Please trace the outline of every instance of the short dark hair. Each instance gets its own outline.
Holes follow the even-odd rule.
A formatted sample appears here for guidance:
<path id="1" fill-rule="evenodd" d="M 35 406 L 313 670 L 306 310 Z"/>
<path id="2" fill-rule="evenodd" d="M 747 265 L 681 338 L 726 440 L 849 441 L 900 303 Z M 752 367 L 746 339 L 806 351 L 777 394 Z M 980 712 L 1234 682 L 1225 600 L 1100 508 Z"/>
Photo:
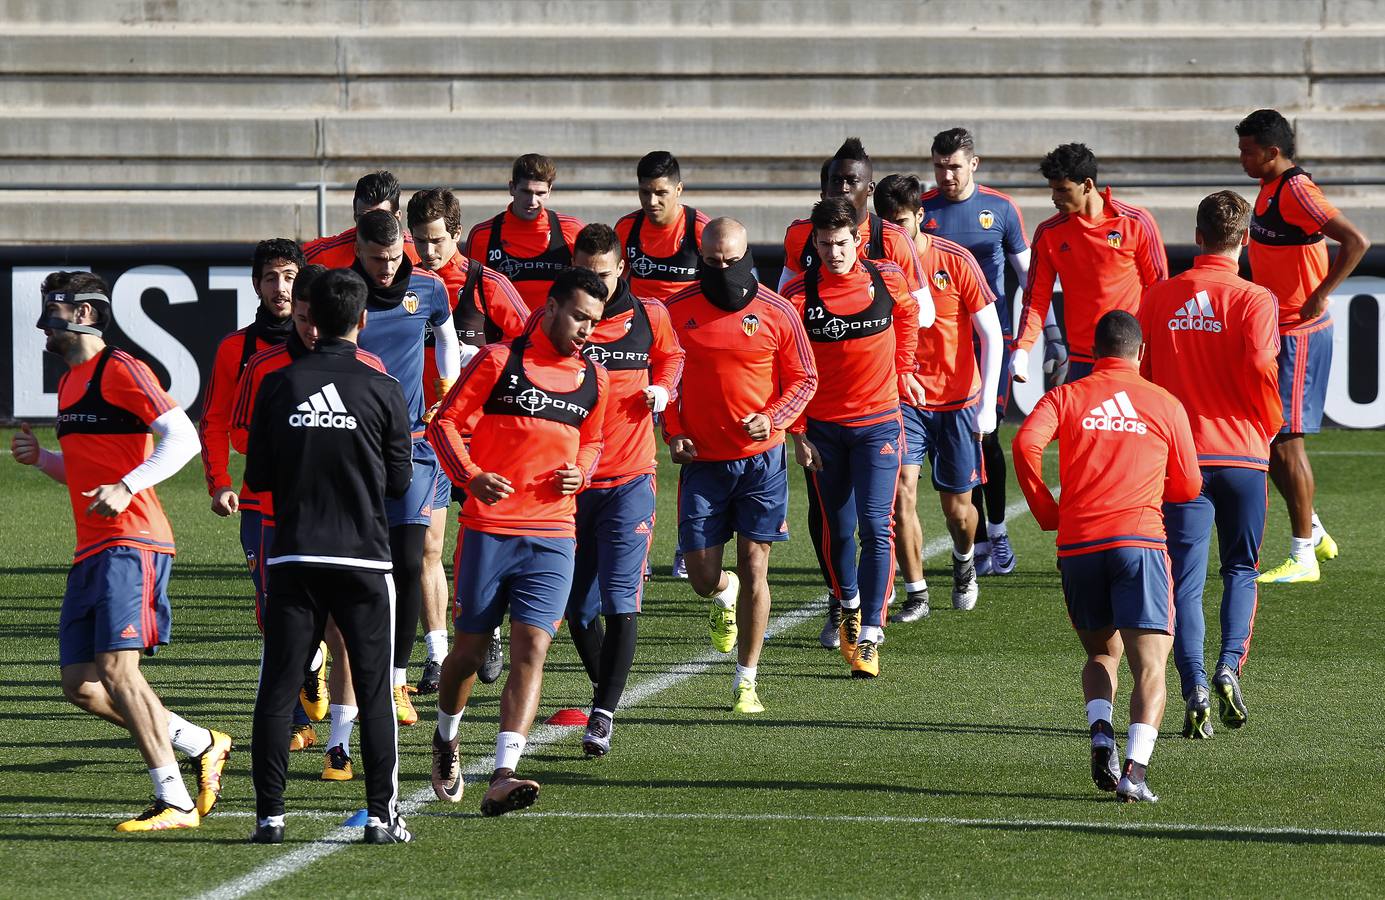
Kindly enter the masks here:
<path id="1" fill-rule="evenodd" d="M 400 207 L 400 185 L 398 180 L 390 171 L 380 170 L 363 176 L 357 181 L 353 198 L 353 207 L 374 207 L 388 201 L 391 212 L 397 212 Z"/>
<path id="2" fill-rule="evenodd" d="M 407 206 L 407 224 L 410 228 L 440 219 L 449 234 L 458 234 L 461 229 L 461 210 L 459 202 L 451 190 L 444 188 L 434 188 L 416 192 L 410 199 Z"/>
<path id="3" fill-rule="evenodd" d="M 312 320 L 321 336 L 331 338 L 342 337 L 359 322 L 361 312 L 365 309 L 368 293 L 367 285 L 357 273 L 349 269 L 329 269 L 313 280 L 309 295 L 309 309 Z"/>
<path id="4" fill-rule="evenodd" d="M 589 269 L 573 267 L 566 267 L 557 274 L 547 296 L 561 303 L 569 302 L 576 292 L 580 291 L 593 297 L 604 303 L 607 299 L 607 290 L 605 284 Z"/>
<path id="5" fill-rule="evenodd" d="M 676 183 L 681 182 L 681 173 L 678 161 L 669 151 L 657 150 L 647 154 L 637 163 L 637 180 L 652 180 L 660 178 L 667 178 Z"/>
<path id="6" fill-rule="evenodd" d="M 326 266 L 314 263 L 306 265 L 299 270 L 292 287 L 292 299 L 295 303 L 308 301 L 313 283 L 323 274 L 329 270 Z"/>
<path id="7" fill-rule="evenodd" d="M 1214 253 L 1224 252 L 1240 246 L 1241 237 L 1246 230 L 1250 216 L 1250 204 L 1235 191 L 1223 190 L 1209 195 L 1200 202 L 1196 216 L 1196 226 L 1203 238 L 1205 252 Z"/>
<path id="8" fill-rule="evenodd" d="M 575 253 L 581 253 L 592 256 L 605 254 L 614 251 L 619 255 L 622 248 L 621 242 L 615 231 L 604 223 L 591 223 L 584 226 L 578 233 L 574 241 L 573 249 Z"/>
<path id="9" fill-rule="evenodd" d="M 838 149 L 829 163 L 845 162 L 852 161 L 862 163 L 869 173 L 873 169 L 872 162 L 859 137 L 848 137 Z"/>
<path id="10" fill-rule="evenodd" d="M 41 297 L 53 292 L 62 292 L 72 294 L 94 293 L 103 295 L 107 299 L 104 303 L 99 301 L 90 304 L 95 312 L 97 329 L 104 332 L 112 322 L 113 317 L 109 301 L 110 289 L 105 279 L 94 273 L 82 271 L 57 271 L 46 276 L 41 286 Z"/>
<path id="11" fill-rule="evenodd" d="M 830 158 L 823 161 L 820 171 L 820 193 L 826 193 L 828 179 L 831 166 L 834 160 Z"/>
<path id="12" fill-rule="evenodd" d="M 840 228 L 849 228 L 854 235 L 858 229 L 856 208 L 852 202 L 844 197 L 834 197 L 819 201 L 813 207 L 809 217 L 813 230 L 834 230 Z"/>
<path id="13" fill-rule="evenodd" d="M 535 153 L 521 155 L 515 160 L 512 166 L 511 183 L 518 183 L 524 181 L 539 181 L 551 185 L 556 181 L 557 165 L 553 160 L 543 155 Z"/>
<path id="14" fill-rule="evenodd" d="M 961 127 L 956 127 L 938 133 L 934 136 L 931 147 L 931 153 L 943 157 L 949 156 L 960 151 L 965 152 L 969 157 L 975 155 L 973 137 L 969 130 Z"/>
<path id="15" fill-rule="evenodd" d="M 1094 340 L 1094 353 L 1097 358 L 1114 357 L 1129 359 L 1135 357 L 1143 338 L 1139 323 L 1135 316 L 1123 310 L 1111 310 L 1101 317 L 1096 326 Z"/>
<path id="16" fill-rule="evenodd" d="M 1080 184 L 1089 179 L 1096 180 L 1098 171 L 1096 156 L 1085 144 L 1077 143 L 1062 144 L 1047 154 L 1040 163 L 1039 170 L 1046 180 L 1065 180 Z"/>
<path id="17" fill-rule="evenodd" d="M 267 264 L 277 259 L 295 264 L 300 271 L 306 263 L 303 252 L 295 241 L 284 238 L 273 238 L 259 242 L 254 249 L 252 257 L 252 277 L 255 282 L 259 281 Z"/>
<path id="18" fill-rule="evenodd" d="M 916 213 L 921 207 L 922 183 L 918 176 L 911 174 L 891 174 L 879 181 L 874 194 L 874 204 L 877 214 L 888 219 L 893 219 L 901 209 Z"/>
<path id="19" fill-rule="evenodd" d="M 1282 156 L 1292 159 L 1295 155 L 1295 135 L 1292 127 L 1286 118 L 1275 109 L 1258 109 L 1244 118 L 1235 128 L 1238 137 L 1251 137 L 1263 150 L 1272 147 L 1278 148 Z"/>
<path id="20" fill-rule="evenodd" d="M 364 243 L 388 246 L 402 240 L 402 231 L 398 220 L 394 214 L 380 209 L 366 212 L 357 222 L 357 240 Z"/>

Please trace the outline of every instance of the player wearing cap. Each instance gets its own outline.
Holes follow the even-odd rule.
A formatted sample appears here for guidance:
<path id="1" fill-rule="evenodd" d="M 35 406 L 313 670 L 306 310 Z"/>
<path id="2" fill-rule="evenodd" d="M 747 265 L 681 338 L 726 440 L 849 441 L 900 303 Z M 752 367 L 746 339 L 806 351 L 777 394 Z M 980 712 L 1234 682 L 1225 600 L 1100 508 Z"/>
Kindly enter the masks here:
<path id="1" fill-rule="evenodd" d="M 573 240 L 583 224 L 574 217 L 552 211 L 548 205 L 557 174 L 557 164 L 546 156 L 531 153 L 520 156 L 513 163 L 509 191 L 513 201 L 501 213 L 474 226 L 467 240 L 467 255 L 497 270 L 510 279 L 531 311 L 544 306 L 554 278 L 559 271 L 571 265 Z"/>
<path id="2" fill-rule="evenodd" d="M 1011 364 L 1011 375 L 1020 382 L 1028 380 L 1028 353 L 1041 331 L 1053 297 L 1055 279 L 1061 279 L 1063 291 L 1063 327 L 1070 355 L 1067 381 L 1075 381 L 1089 373 L 1093 365 L 1093 330 L 1100 317 L 1112 308 L 1136 312 L 1143 289 L 1167 276 L 1167 256 L 1152 218 L 1141 209 L 1114 200 L 1109 187 L 1103 191 L 1096 189 L 1097 159 L 1084 144 L 1064 144 L 1047 154 L 1039 167 L 1050 188 L 1057 214 L 1035 228 L 1030 267 Z"/>
<path id="3" fill-rule="evenodd" d="M 382 209 L 401 219 L 400 184 L 392 173 L 382 170 L 364 175 L 357 181 L 353 196 L 353 222 L 358 222 L 364 214 L 373 210 Z M 338 234 L 314 239 L 303 244 L 303 253 L 307 263 L 322 265 L 328 268 L 350 268 L 355 256 L 356 230 L 354 226 Z M 418 262 L 418 255 L 411 236 L 405 233 L 404 252 L 413 264 Z"/>
<path id="4" fill-rule="evenodd" d="M 893 508 L 902 452 L 901 393 L 920 403 L 923 396 L 914 377 L 914 347 L 918 339 L 917 307 L 902 271 L 892 263 L 861 260 L 857 254 L 862 241 L 851 202 L 841 197 L 820 201 L 812 210 L 816 264 L 787 284 L 783 296 L 799 312 L 811 345 L 821 384 L 801 417 L 789 429 L 794 436 L 796 461 L 805 469 L 809 491 L 809 517 L 821 543 L 819 556 L 825 581 L 842 608 L 838 642 L 853 677 L 878 677 L 885 611 L 894 592 Z M 859 533 L 860 559 L 854 553 Z"/>
<path id="5" fill-rule="evenodd" d="M 1331 364 L 1334 328 L 1329 308 L 1330 296 L 1353 271 L 1371 244 L 1361 231 L 1325 198 L 1310 176 L 1294 163 L 1295 141 L 1291 125 L 1277 110 L 1265 109 L 1254 111 L 1236 126 L 1242 169 L 1261 183 L 1250 223 L 1249 258 L 1253 282 L 1268 288 L 1278 300 L 1280 342 L 1278 379 L 1285 425 L 1271 444 L 1269 474 L 1287 504 L 1292 536 L 1289 559 L 1259 576 L 1261 582 L 1289 583 L 1318 581 L 1320 574 L 1319 561 L 1334 558 L 1339 549 L 1324 529 L 1314 509 L 1315 481 L 1303 436 L 1320 431 Z M 1340 244 L 1336 257 L 1330 263 L 1325 236 Z"/>
<path id="6" fill-rule="evenodd" d="M 1174 637 L 1174 656 L 1186 705 L 1184 737 L 1212 737 L 1209 685 L 1203 658 L 1204 631 L 1203 596 L 1213 524 L 1218 533 L 1222 582 L 1220 652 L 1210 688 L 1218 695 L 1221 721 L 1234 729 L 1243 726 L 1247 717 L 1239 680 L 1250 643 L 1257 602 L 1256 577 L 1267 509 L 1267 474 L 1271 439 L 1283 424 L 1277 389 L 1277 303 L 1270 291 L 1240 278 L 1236 267 L 1248 238 L 1249 204 L 1233 191 L 1220 191 L 1205 198 L 1198 207 L 1195 240 L 1201 251 L 1188 271 L 1151 287 L 1145 294 L 1139 314 L 1148 349 L 1142 362 L 1142 374 L 1177 397 L 1189 415 L 1201 473 L 1201 493 L 1193 501 L 1164 507 L 1178 624 Z"/>
<path id="7" fill-rule="evenodd" d="M 710 221 L 704 233 L 699 281 L 670 297 L 667 306 L 679 343 L 687 354 L 679 398 L 665 412 L 664 428 L 673 461 L 681 466 L 679 486 L 679 543 L 684 552 L 692 588 L 711 601 L 709 630 L 714 648 L 724 653 L 739 649 L 732 685 L 733 710 L 744 714 L 764 711 L 756 687 L 757 667 L 769 614 L 768 560 L 773 543 L 787 540 L 787 476 L 783 431 L 796 421 L 817 389 L 816 367 L 800 314 L 780 296 L 757 283 L 745 226 L 731 218 Z M 724 544 L 736 535 L 736 573 L 722 570 Z"/>
<path id="8" fill-rule="evenodd" d="M 139 660 L 170 640 L 171 612 L 167 588 L 174 546 L 171 528 L 153 488 L 198 454 L 197 432 L 185 413 L 160 386 L 146 364 L 106 344 L 102 335 L 112 320 L 108 286 L 99 276 L 83 272 L 55 272 L 44 278 L 39 326 L 46 336 L 45 350 L 62 357 L 67 367 L 58 384 L 57 436 L 62 449 L 56 453 L 42 448 L 26 422 L 12 438 L 12 457 L 67 486 L 78 538 L 59 619 L 59 656 L 63 694 L 76 706 L 129 731 L 145 761 L 154 790 L 154 801 L 141 815 L 115 826 L 122 833 L 197 827 L 218 801 L 224 767 L 233 745 L 228 735 L 194 725 L 165 708 L 140 671 Z M 175 749 L 190 757 L 199 777 L 196 803 L 187 791 L 173 753 Z"/>
<path id="9" fill-rule="evenodd" d="M 1126 802 L 1157 802 L 1145 779 L 1166 702 L 1166 665 L 1173 638 L 1175 612 L 1161 503 L 1183 503 L 1197 497 L 1201 482 L 1188 416 L 1174 396 L 1141 378 L 1137 369 L 1143 346 L 1138 321 L 1129 313 L 1115 309 L 1095 323 L 1092 348 L 1097 359 L 1089 376 L 1044 393 L 1017 433 L 1012 448 L 1018 482 L 1041 529 L 1057 532 L 1057 549 L 1064 596 L 1070 619 L 1088 656 L 1081 678 L 1091 738 L 1091 774 L 1097 787 Z M 1133 680 L 1125 766 L 1118 769 L 1112 713 L 1121 654 L 1126 654 Z M 1058 441 L 1061 500 L 1055 500 L 1042 477 L 1044 447 Z"/>
<path id="10" fill-rule="evenodd" d="M 510 619 L 510 667 L 501 696 L 494 771 L 480 810 L 486 815 L 498 815 L 532 805 L 539 793 L 539 783 L 515 775 L 539 703 L 546 654 L 567 607 L 573 578 L 576 494 L 589 486 L 602 450 L 602 432 L 610 388 L 606 370 L 581 355 L 581 350 L 602 317 L 607 288 L 590 270 L 570 268 L 558 272 L 543 310 L 526 334 L 510 343 L 488 345 L 476 355 L 429 424 L 428 433 L 450 478 L 470 495 L 462 507 L 455 565 L 454 646 L 444 661 L 438 696 L 438 719 L 433 741 L 432 786 L 439 799 L 457 802 L 464 788 L 459 763 L 459 725 L 493 630 L 508 612 Z"/>

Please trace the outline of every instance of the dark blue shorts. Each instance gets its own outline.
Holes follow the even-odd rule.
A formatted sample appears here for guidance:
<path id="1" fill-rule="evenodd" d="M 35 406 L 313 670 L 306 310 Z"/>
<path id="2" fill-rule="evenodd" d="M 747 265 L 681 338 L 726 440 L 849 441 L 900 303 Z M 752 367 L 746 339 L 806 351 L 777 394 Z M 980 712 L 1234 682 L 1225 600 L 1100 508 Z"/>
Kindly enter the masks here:
<path id="1" fill-rule="evenodd" d="M 436 482 L 432 505 L 432 511 L 445 510 L 450 506 L 453 486 L 446 473 L 439 464 L 436 476 Z"/>
<path id="2" fill-rule="evenodd" d="M 1065 600 L 1073 627 L 1080 630 L 1099 631 L 1110 627 L 1141 629 L 1173 633 L 1174 604 L 1170 558 L 1165 550 L 1136 547 L 1119 547 L 1058 558 Z"/>
<path id="3" fill-rule="evenodd" d="M 1278 359 L 1278 383 L 1285 423 L 1280 434 L 1311 434 L 1320 432 L 1331 366 L 1334 328 L 1329 318 L 1325 327 L 1314 326 L 1313 330 L 1281 335 L 1281 344 Z"/>
<path id="4" fill-rule="evenodd" d="M 907 404 L 902 405 L 905 443 L 904 465 L 922 466 L 926 456 L 930 466 L 934 490 L 964 494 L 983 482 L 980 444 L 975 435 L 979 402 L 964 409 L 945 411 L 926 411 Z"/>
<path id="5" fill-rule="evenodd" d="M 274 536 L 274 523 L 272 517 L 266 517 L 257 509 L 244 509 L 240 510 L 240 539 L 254 588 L 255 613 L 257 626 L 262 632 L 268 585 L 268 570 L 264 563 L 269 556 Z"/>
<path id="6" fill-rule="evenodd" d="M 1069 384 L 1084 378 L 1092 373 L 1095 363 L 1090 361 L 1082 361 L 1070 358 L 1068 362 L 1068 368 L 1066 377 L 1064 383 Z"/>
<path id="7" fill-rule="evenodd" d="M 576 529 L 577 539 L 572 588 L 568 602 L 567 617 L 587 626 L 599 615 L 633 614 L 641 611 L 645 568 L 653 533 L 655 514 L 655 483 L 652 475 L 647 474 L 616 487 L 586 490 L 577 496 Z"/>
<path id="8" fill-rule="evenodd" d="M 680 472 L 678 504 L 679 514 L 679 548 L 685 553 L 723 545 L 735 534 L 757 542 L 775 542 L 788 540 L 788 490 L 785 447 L 781 445 L 742 460 L 694 462 L 683 465 Z"/>
<path id="9" fill-rule="evenodd" d="M 386 514 L 389 527 L 404 525 L 429 525 L 437 491 L 437 480 L 441 470 L 432 446 L 423 437 L 413 440 L 412 451 L 413 471 L 411 484 L 403 498 L 386 500 Z"/>
<path id="10" fill-rule="evenodd" d="M 493 534 L 464 528 L 460 529 L 454 562 L 455 582 L 454 626 L 459 633 L 488 634 L 500 625 L 507 610 L 512 622 L 520 622 L 545 630 L 552 637 L 561 623 L 571 590 L 575 545 L 575 539 Z"/>
<path id="11" fill-rule="evenodd" d="M 134 649 L 153 653 L 157 646 L 168 643 L 171 626 L 171 610 L 167 589 L 172 558 L 170 554 L 124 546 L 114 546 L 101 551 L 75 564 L 70 571 L 61 611 L 59 629 L 60 666 L 93 662 L 98 653 Z"/>

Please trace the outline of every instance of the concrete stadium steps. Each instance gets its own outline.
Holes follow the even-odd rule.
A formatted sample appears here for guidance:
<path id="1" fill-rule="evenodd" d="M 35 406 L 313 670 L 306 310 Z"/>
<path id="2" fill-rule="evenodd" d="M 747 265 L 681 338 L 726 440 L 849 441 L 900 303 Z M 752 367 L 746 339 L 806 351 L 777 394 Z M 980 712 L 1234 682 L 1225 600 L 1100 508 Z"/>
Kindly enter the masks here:
<path id="1" fill-rule="evenodd" d="M 209 242 L 252 241 L 276 235 L 305 241 L 317 236 L 316 195 L 306 190 L 269 193 L 191 192 L 129 194 L 110 192 L 77 195 L 36 191 L 0 194 L 0 243 L 67 243 L 76 235 L 95 230 L 111 236 L 104 240 Z M 685 201 L 712 216 L 730 215 L 748 225 L 753 243 L 779 246 L 788 223 L 806 215 L 817 196 L 812 192 L 784 192 L 756 195 L 689 191 Z M 1169 244 L 1192 244 L 1193 217 L 1200 198 L 1223 186 L 1252 197 L 1252 187 L 1241 178 L 1219 186 L 1152 191 L 1116 189 L 1118 198 L 1150 208 Z M 554 208 L 587 221 L 613 222 L 638 206 L 633 190 L 622 192 L 560 191 L 554 195 Z M 1330 197 L 1367 234 L 1385 234 L 1385 193 L 1332 188 Z M 500 211 L 510 198 L 503 192 L 461 192 L 463 231 Z M 1044 190 L 1015 191 L 1028 232 L 1054 212 Z M 351 221 L 350 192 L 330 192 L 327 222 L 329 234 L 345 229 Z"/>

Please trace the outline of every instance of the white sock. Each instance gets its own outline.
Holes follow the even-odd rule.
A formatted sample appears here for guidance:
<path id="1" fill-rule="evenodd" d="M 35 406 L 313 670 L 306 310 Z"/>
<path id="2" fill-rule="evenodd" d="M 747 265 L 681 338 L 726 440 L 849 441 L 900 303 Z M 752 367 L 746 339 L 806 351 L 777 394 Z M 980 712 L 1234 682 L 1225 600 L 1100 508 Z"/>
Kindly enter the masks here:
<path id="1" fill-rule="evenodd" d="M 441 662 L 448 653 L 446 629 L 426 632 L 424 639 L 427 651 L 427 659 L 436 662 Z"/>
<path id="2" fill-rule="evenodd" d="M 1087 702 L 1086 707 L 1089 728 L 1099 721 L 1105 721 L 1109 724 L 1112 720 L 1113 708 L 1111 702 L 1104 699 L 1095 699 Z M 1115 747 L 1114 739 L 1104 734 L 1093 734 L 1092 741 L 1092 746 Z"/>
<path id="3" fill-rule="evenodd" d="M 314 655 L 308 669 L 314 672 L 321 668 L 325 662 L 324 645 L 320 641 L 315 650 Z"/>
<path id="4" fill-rule="evenodd" d="M 329 708 L 330 714 L 330 735 L 328 743 L 328 748 L 340 746 L 349 755 L 350 738 L 353 728 L 354 722 L 358 715 L 358 707 L 344 704 L 331 704 Z"/>
<path id="5" fill-rule="evenodd" d="M 986 529 L 988 538 L 993 541 L 998 538 L 1008 536 L 1006 522 L 1002 522 L 993 524 L 988 522 Z"/>
<path id="6" fill-rule="evenodd" d="M 156 798 L 183 810 L 193 809 L 193 803 L 184 783 L 178 765 L 173 765 L 148 769 L 153 786 Z"/>
<path id="7" fill-rule="evenodd" d="M 457 714 L 448 714 L 439 707 L 437 714 L 437 733 L 445 740 L 449 741 L 457 737 L 459 725 L 465 711 L 465 706 Z"/>
<path id="8" fill-rule="evenodd" d="M 840 602 L 843 609 L 850 610 L 855 610 L 860 608 L 861 603 L 859 595 L 858 593 L 853 595 L 849 598 L 842 598 Z"/>
<path id="9" fill-rule="evenodd" d="M 883 642 L 883 626 L 861 626 L 858 637 L 858 642 L 863 642 L 870 641 L 879 644 Z"/>
<path id="10" fill-rule="evenodd" d="M 608 719 L 613 721 L 614 715 L 613 711 L 597 708 L 593 708 L 592 713 L 593 716 L 600 715 Z"/>
<path id="11" fill-rule="evenodd" d="M 1150 724 L 1136 722 L 1129 725 L 1126 752 L 1126 758 L 1142 765 L 1148 766 L 1158 733 L 1157 727 Z"/>
<path id="12" fill-rule="evenodd" d="M 258 818 L 257 822 L 260 827 L 266 827 L 271 826 L 284 828 L 285 822 L 285 815 L 276 815 L 273 816 Z"/>
<path id="13" fill-rule="evenodd" d="M 927 584 L 926 579 L 920 579 L 919 581 L 913 582 L 906 582 L 905 585 L 906 594 L 910 594 L 920 592 L 927 588 Z"/>
<path id="14" fill-rule="evenodd" d="M 731 573 L 727 572 L 727 586 L 713 595 L 711 599 L 724 609 L 734 609 L 737 601 L 738 587 L 738 579 Z"/>
<path id="15" fill-rule="evenodd" d="M 393 668 L 393 675 L 392 686 L 397 687 L 406 684 L 408 679 L 408 672 L 407 667 L 403 668 Z"/>
<path id="16" fill-rule="evenodd" d="M 1322 540 L 1326 533 L 1318 515 L 1314 510 L 1311 521 L 1312 527 L 1311 537 L 1315 545 Z"/>
<path id="17" fill-rule="evenodd" d="M 1314 541 L 1312 537 L 1306 538 L 1292 537 L 1291 554 L 1295 560 L 1306 563 L 1314 559 Z"/>
<path id="18" fill-rule="evenodd" d="M 964 562 L 973 559 L 974 555 L 974 547 L 968 547 L 964 552 L 958 550 L 954 543 L 953 554 L 954 559 Z"/>
<path id="19" fill-rule="evenodd" d="M 518 763 L 527 742 L 525 736 L 517 732 L 502 732 L 497 735 L 495 769 L 507 768 L 513 770 L 517 769 Z"/>
<path id="20" fill-rule="evenodd" d="M 209 730 L 193 724 L 169 710 L 168 731 L 170 741 L 174 748 L 189 756 L 197 756 L 204 752 L 211 746 L 212 738 Z"/>
<path id="21" fill-rule="evenodd" d="M 742 682 L 747 682 L 753 685 L 756 684 L 757 666 L 743 666 L 738 663 L 735 668 L 735 672 L 733 678 L 733 688 L 738 687 Z"/>

